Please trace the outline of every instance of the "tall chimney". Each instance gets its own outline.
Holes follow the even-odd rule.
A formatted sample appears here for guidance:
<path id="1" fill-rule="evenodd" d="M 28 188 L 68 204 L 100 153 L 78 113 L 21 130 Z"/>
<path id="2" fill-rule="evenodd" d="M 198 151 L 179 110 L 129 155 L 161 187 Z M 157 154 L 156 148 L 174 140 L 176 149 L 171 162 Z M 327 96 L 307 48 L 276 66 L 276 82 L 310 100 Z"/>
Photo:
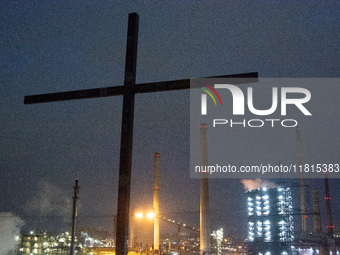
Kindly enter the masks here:
<path id="1" fill-rule="evenodd" d="M 326 224 L 327 231 L 329 236 L 333 237 L 334 227 L 332 218 L 331 203 L 331 197 L 330 193 L 329 186 L 328 174 L 325 174 L 325 196 L 327 215 L 327 226 Z"/>
<path id="2" fill-rule="evenodd" d="M 303 173 L 304 172 L 300 171 L 300 199 L 301 211 L 301 235 L 303 236 L 307 236 L 308 232 L 307 219 L 308 217 L 306 213 L 306 201 L 305 188 L 305 184 L 304 180 Z M 301 142 L 300 131 L 300 127 L 297 127 L 296 129 L 297 137 L 298 157 L 298 163 L 299 171 L 301 166 L 302 167 L 302 155 Z"/>
<path id="3" fill-rule="evenodd" d="M 72 231 L 71 240 L 70 255 L 75 255 L 75 242 L 76 226 L 77 208 L 77 203 L 79 189 L 78 184 L 78 179 L 76 179 L 75 184 L 74 190 L 73 203 L 72 223 Z"/>
<path id="4" fill-rule="evenodd" d="M 209 184 L 208 173 L 201 173 L 200 186 L 200 251 L 201 255 L 204 255 L 210 253 L 210 233 L 209 210 Z M 200 126 L 201 151 L 200 155 L 201 161 L 201 167 L 204 168 L 208 166 L 208 162 L 207 131 L 207 126 L 205 123 Z"/>
<path id="5" fill-rule="evenodd" d="M 117 223 L 117 215 L 114 215 L 114 221 L 113 219 L 114 223 L 113 221 L 114 226 L 113 235 L 114 243 L 113 244 L 115 247 L 116 241 L 116 237 Z"/>
<path id="6" fill-rule="evenodd" d="M 160 161 L 159 153 L 155 153 L 154 156 L 154 178 L 153 197 L 153 204 L 154 212 L 155 216 L 159 216 L 159 193 L 160 187 L 159 183 L 160 171 L 160 165 L 159 161 Z M 155 254 L 159 254 L 159 218 L 154 216 L 154 252 Z"/>
<path id="7" fill-rule="evenodd" d="M 314 235 L 318 235 L 321 234 L 321 223 L 320 208 L 319 195 L 318 191 L 314 189 L 312 192 L 313 206 L 313 229 Z"/>
<path id="8" fill-rule="evenodd" d="M 134 235 L 135 229 L 135 208 L 131 207 L 130 208 L 130 225 L 129 223 L 130 232 L 129 236 L 130 242 L 130 248 L 134 249 L 135 247 L 135 233 Z M 118 217 L 115 217 L 115 221 L 117 218 Z"/>

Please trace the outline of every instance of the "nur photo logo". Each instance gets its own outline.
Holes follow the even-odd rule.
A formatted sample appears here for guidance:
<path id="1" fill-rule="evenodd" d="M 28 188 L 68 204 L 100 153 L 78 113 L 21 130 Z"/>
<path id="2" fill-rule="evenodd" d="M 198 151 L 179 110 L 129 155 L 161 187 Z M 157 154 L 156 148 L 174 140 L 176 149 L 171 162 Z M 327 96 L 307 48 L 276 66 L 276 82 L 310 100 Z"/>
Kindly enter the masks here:
<path id="1" fill-rule="evenodd" d="M 306 116 L 312 116 L 312 115 L 305 105 L 311 100 L 311 93 L 308 89 L 300 87 L 270 87 L 266 96 L 261 95 L 254 96 L 253 87 L 248 87 L 245 94 L 238 86 L 231 84 L 223 84 L 219 82 L 211 82 L 215 85 L 208 85 L 207 83 L 196 81 L 196 84 L 200 84 L 203 86 L 198 88 L 206 93 L 200 95 L 201 111 L 201 116 L 208 115 L 208 110 L 207 95 L 209 95 L 217 107 L 218 104 L 216 98 L 217 98 L 221 107 L 218 111 L 217 115 L 215 110 L 212 122 L 212 126 L 230 124 L 230 127 L 237 125 L 253 127 L 262 127 L 267 123 L 271 124 L 271 127 L 274 127 L 276 122 L 280 122 L 282 127 L 296 127 L 299 122 L 295 119 L 282 119 L 275 118 L 240 120 L 226 119 L 225 116 L 227 113 L 227 107 L 232 107 L 232 116 L 243 116 L 247 115 L 246 109 L 250 115 L 251 114 L 258 116 L 268 116 L 276 113 L 278 109 L 281 116 L 287 116 L 287 112 L 292 113 L 296 113 L 297 112 Z M 257 102 L 266 102 L 267 106 L 263 108 L 254 105 L 254 100 Z M 232 100 L 229 99 L 225 100 L 223 106 L 221 97 L 226 96 L 231 95 Z M 272 93 L 268 96 L 269 91 Z"/>

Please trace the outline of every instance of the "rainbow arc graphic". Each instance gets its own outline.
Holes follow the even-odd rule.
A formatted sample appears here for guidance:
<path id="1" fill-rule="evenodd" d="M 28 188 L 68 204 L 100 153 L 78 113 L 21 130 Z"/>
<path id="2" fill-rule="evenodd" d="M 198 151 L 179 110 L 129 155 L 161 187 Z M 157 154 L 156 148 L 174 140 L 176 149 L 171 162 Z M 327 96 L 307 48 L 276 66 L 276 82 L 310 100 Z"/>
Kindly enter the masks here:
<path id="1" fill-rule="evenodd" d="M 219 95 L 213 87 L 207 84 L 200 82 L 196 82 L 202 85 L 203 87 L 198 88 L 200 89 L 207 93 L 213 100 L 215 104 L 216 107 L 217 105 L 217 104 L 216 100 L 214 96 L 208 89 L 210 89 L 217 97 L 222 107 L 222 102 L 220 97 Z M 206 94 L 202 94 L 201 97 L 201 115 L 207 115 L 207 98 Z M 207 88 L 204 88 L 205 87 Z"/>
<path id="2" fill-rule="evenodd" d="M 217 97 L 222 107 L 222 102 L 220 97 L 216 90 L 211 86 L 207 84 L 200 82 L 196 82 L 200 84 L 201 84 L 206 87 L 210 89 Z M 216 107 L 217 105 L 217 103 L 214 96 L 213 95 L 210 91 L 202 87 L 200 89 L 206 92 L 213 100 L 215 104 Z"/>

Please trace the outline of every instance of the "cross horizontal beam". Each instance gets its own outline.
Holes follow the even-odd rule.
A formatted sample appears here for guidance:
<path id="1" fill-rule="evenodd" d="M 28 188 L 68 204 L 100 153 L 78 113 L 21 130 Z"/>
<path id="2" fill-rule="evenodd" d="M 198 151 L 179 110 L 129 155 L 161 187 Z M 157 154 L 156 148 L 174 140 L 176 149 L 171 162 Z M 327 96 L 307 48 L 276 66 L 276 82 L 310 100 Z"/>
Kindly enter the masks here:
<path id="1" fill-rule="evenodd" d="M 82 99 L 89 98 L 93 98 L 113 96 L 124 95 L 125 92 L 131 92 L 136 94 L 141 93 L 168 91 L 177 90 L 190 89 L 190 79 L 185 79 L 181 80 L 178 80 L 137 84 L 134 86 L 129 86 L 128 88 L 125 86 L 117 86 L 100 88 L 62 92 L 44 94 L 34 95 L 25 96 L 24 100 L 24 104 L 32 104 L 62 101 Z M 258 74 L 256 71 L 251 73 L 235 74 L 229 75 L 209 77 L 207 78 L 229 78 L 228 83 L 233 84 L 238 84 L 256 82 L 258 81 Z M 200 87 L 201 85 L 197 83 L 197 87 Z"/>

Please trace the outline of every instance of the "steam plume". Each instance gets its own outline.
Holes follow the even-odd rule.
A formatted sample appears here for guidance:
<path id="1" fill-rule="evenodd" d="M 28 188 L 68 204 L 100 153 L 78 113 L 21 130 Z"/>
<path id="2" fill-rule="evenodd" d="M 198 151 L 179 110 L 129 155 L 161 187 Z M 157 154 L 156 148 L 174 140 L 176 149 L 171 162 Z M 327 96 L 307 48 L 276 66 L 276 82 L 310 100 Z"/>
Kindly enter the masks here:
<path id="1" fill-rule="evenodd" d="M 72 210 L 72 200 L 70 195 L 62 189 L 56 186 L 47 180 L 41 180 L 38 185 L 37 193 L 27 204 L 27 211 L 34 214 L 39 215 L 69 215 Z"/>
<path id="2" fill-rule="evenodd" d="M 260 188 L 266 187 L 267 188 L 275 188 L 277 185 L 275 183 L 268 181 L 264 181 L 258 178 L 256 179 L 241 179 L 241 181 L 244 185 L 245 190 L 248 191 L 254 190 Z"/>
<path id="3" fill-rule="evenodd" d="M 4 212 L 0 213 L 0 254 L 8 254 L 12 251 L 14 255 L 17 243 L 16 236 L 18 236 L 20 232 L 20 227 L 25 224 L 24 223 L 19 217 L 11 213 Z"/>

